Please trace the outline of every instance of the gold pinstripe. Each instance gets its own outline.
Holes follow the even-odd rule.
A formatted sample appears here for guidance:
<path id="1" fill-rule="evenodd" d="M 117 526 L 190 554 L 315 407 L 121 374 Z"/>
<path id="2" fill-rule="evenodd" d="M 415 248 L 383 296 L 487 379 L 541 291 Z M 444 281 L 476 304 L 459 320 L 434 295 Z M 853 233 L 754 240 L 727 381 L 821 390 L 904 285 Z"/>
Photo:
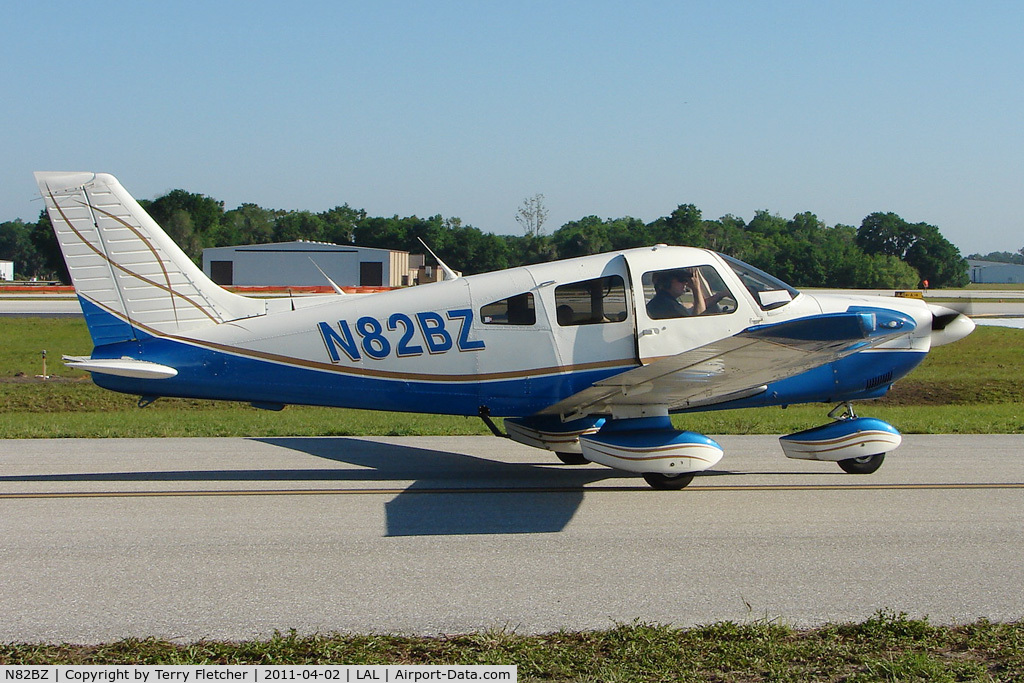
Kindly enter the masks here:
<path id="1" fill-rule="evenodd" d="M 636 363 L 632 358 L 570 365 L 468 375 L 424 373 L 413 373 L 334 365 L 325 361 L 315 361 L 245 348 L 161 332 L 146 325 L 136 322 L 135 326 L 152 335 L 207 349 L 281 364 L 334 373 L 395 380 L 434 382 L 476 382 L 527 378 L 619 367 L 633 367 Z M 89 297 L 82 297 L 111 315 L 120 319 L 119 313 Z"/>
<path id="2" fill-rule="evenodd" d="M 811 448 L 814 453 L 824 453 L 843 449 L 855 445 L 864 445 L 872 443 L 891 443 L 896 435 L 880 430 L 869 430 L 846 436 L 824 441 L 803 441 L 787 440 L 790 445 L 806 447 Z M 833 446 L 830 448 L 823 448 L 823 446 Z"/>
<path id="3" fill-rule="evenodd" d="M 348 367 L 244 348 L 165 333 L 135 321 L 125 312 L 128 324 L 141 329 L 154 336 L 171 339 L 188 344 L 241 356 L 310 369 L 375 378 L 441 382 L 475 382 L 514 379 L 571 373 L 581 371 L 620 367 L 631 367 L 635 365 L 633 358 L 561 366 L 469 375 L 459 375 L 428 373 L 410 373 L 369 368 Z M 51 191 L 47 193 L 61 217 L 70 230 L 92 251 L 117 270 L 168 293 L 177 319 L 174 297 L 180 298 L 200 311 L 213 322 L 220 323 L 205 307 L 173 289 L 166 268 L 149 240 L 135 228 L 120 218 L 87 202 L 76 201 L 116 221 L 131 231 L 144 243 L 157 260 L 167 282 L 166 286 L 134 272 L 112 260 L 76 229 L 59 204 Z M 122 318 L 122 314 L 88 296 L 82 296 L 114 317 Z"/>
<path id="4" fill-rule="evenodd" d="M 695 460 L 707 463 L 715 462 L 715 460 L 706 458 L 700 456 L 675 453 L 666 453 L 664 452 L 680 448 L 680 444 L 649 448 L 626 447 L 620 446 L 611 446 L 590 440 L 586 440 L 587 448 L 608 456 L 623 460 L 636 461 L 647 461 L 667 459 L 682 459 Z M 689 448 L 696 448 L 717 451 L 710 446 L 690 445 Z M 627 453 L 665 453 L 664 454 L 640 456 Z M 608 448 L 621 449 L 622 453 L 609 451 Z"/>

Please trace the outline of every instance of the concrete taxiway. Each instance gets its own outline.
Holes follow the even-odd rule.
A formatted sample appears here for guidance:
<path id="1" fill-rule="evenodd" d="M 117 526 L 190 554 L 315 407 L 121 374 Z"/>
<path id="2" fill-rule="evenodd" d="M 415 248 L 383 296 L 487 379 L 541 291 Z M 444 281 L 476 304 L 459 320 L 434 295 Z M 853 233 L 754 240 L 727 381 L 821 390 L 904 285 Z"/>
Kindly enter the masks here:
<path id="1" fill-rule="evenodd" d="M 687 625 L 726 620 L 778 619 L 797 626 L 862 619 L 883 608 L 946 623 L 1024 618 L 1024 437 L 1020 436 L 910 436 L 874 476 L 845 475 L 834 464 L 785 460 L 773 436 L 720 436 L 726 459 L 682 492 L 649 491 L 640 479 L 598 466 L 565 467 L 543 452 L 491 437 L 27 440 L 0 440 L 0 642 L 68 641 L 90 643 L 145 635 L 184 640 L 247 638 L 295 628 L 301 633 L 365 631 L 434 634 L 503 627 L 523 632 L 599 628 L 634 620 Z"/>

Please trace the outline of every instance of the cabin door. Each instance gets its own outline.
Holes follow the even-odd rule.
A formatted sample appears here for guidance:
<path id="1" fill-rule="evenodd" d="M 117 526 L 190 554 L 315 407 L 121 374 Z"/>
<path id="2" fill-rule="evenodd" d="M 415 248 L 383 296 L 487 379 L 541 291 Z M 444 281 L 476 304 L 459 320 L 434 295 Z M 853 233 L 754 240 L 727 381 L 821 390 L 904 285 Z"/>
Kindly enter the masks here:
<path id="1" fill-rule="evenodd" d="M 659 358 L 678 354 L 735 334 L 750 325 L 749 314 L 744 316 L 745 301 L 738 300 L 727 283 L 733 278 L 723 277 L 719 261 L 706 252 L 695 252 L 690 261 L 678 263 L 679 253 L 672 250 L 631 253 L 626 257 L 629 266 L 636 323 L 637 352 L 641 363 L 646 364 Z"/>

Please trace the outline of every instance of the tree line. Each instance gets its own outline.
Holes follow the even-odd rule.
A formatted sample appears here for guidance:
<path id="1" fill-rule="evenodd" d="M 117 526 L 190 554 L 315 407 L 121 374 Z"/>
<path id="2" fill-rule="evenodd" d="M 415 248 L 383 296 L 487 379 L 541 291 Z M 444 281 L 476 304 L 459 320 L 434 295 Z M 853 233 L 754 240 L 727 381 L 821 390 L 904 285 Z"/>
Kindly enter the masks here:
<path id="1" fill-rule="evenodd" d="M 421 252 L 420 238 L 449 265 L 468 274 L 659 243 L 710 248 L 734 256 L 799 287 L 874 288 L 915 288 L 925 279 L 933 287 L 960 287 L 968 283 L 967 264 L 956 247 L 934 225 L 907 222 L 895 213 L 872 213 L 857 227 L 842 225 L 828 226 L 809 211 L 788 219 L 760 210 L 748 221 L 730 214 L 715 220 L 705 219 L 694 204 L 679 205 L 671 214 L 647 223 L 632 217 L 615 218 L 583 217 L 545 235 L 536 218 L 547 215 L 540 194 L 527 200 L 516 219 L 525 226 L 525 235 L 495 235 L 463 223 L 458 217 L 377 217 L 345 204 L 322 212 L 273 210 L 248 203 L 226 211 L 223 202 L 201 194 L 175 190 L 154 200 L 139 202 L 191 258 L 199 262 L 203 248 L 304 240 Z M 17 220 L 0 223 L 0 259 L 15 261 L 17 277 L 70 282 L 45 210 L 34 224 Z M 523 221 L 525 208 L 530 221 Z"/>
<path id="2" fill-rule="evenodd" d="M 1022 249 L 1016 252 L 998 251 L 985 254 L 975 253 L 967 256 L 968 259 L 1021 265 L 1024 264 L 1024 247 Z"/>

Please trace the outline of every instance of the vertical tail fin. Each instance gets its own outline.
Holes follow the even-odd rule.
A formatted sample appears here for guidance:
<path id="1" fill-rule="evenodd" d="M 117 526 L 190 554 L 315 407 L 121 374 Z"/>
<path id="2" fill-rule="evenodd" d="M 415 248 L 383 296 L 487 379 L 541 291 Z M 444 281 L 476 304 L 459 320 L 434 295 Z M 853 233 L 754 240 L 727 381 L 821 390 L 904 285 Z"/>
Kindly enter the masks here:
<path id="1" fill-rule="evenodd" d="M 188 257 L 111 175 L 88 173 L 36 172 L 35 176 L 83 309 L 95 346 L 136 339 L 140 334 L 170 334 L 265 313 L 265 303 L 228 292 L 211 281 Z"/>

